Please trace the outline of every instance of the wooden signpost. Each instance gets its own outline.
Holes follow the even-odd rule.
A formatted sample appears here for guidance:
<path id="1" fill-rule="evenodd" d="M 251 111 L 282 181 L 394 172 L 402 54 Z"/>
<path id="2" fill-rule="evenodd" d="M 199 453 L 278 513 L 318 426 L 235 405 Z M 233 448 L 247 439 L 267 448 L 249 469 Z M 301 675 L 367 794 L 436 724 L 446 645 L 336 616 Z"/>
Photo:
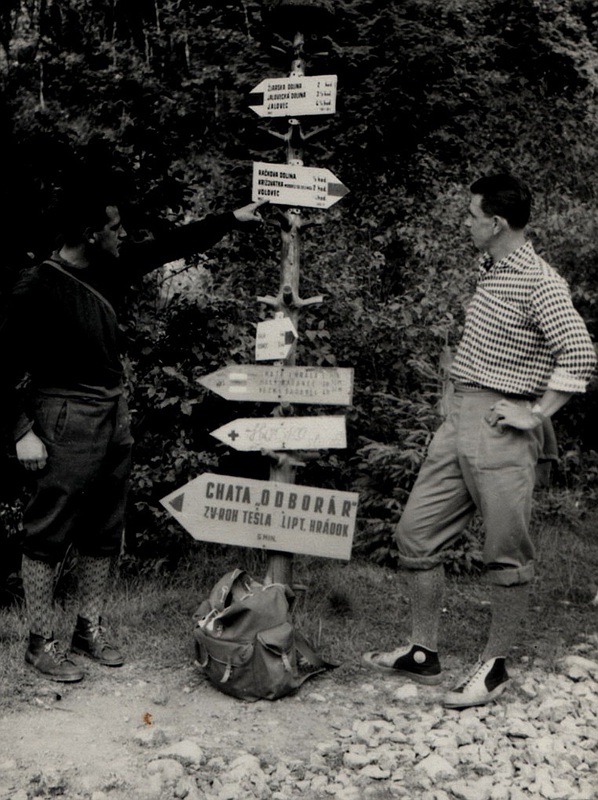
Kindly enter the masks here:
<path id="1" fill-rule="evenodd" d="M 253 171 L 252 200 L 256 202 L 266 200 L 276 204 L 327 209 L 344 197 L 350 191 L 327 169 L 295 165 L 254 162 Z"/>
<path id="2" fill-rule="evenodd" d="M 198 383 L 226 399 L 237 401 L 332 405 L 346 406 L 351 405 L 353 394 L 354 372 L 353 368 L 348 368 L 272 365 L 235 365 L 224 367 L 198 379 Z"/>
<path id="3" fill-rule="evenodd" d="M 230 422 L 211 432 L 212 436 L 239 451 L 280 450 L 313 450 L 321 448 L 347 448 L 345 416 L 332 416 L 247 418 L 241 418 Z"/>
<path id="4" fill-rule="evenodd" d="M 255 87 L 249 97 L 249 105 L 259 117 L 289 117 L 288 134 L 272 133 L 286 142 L 286 163 L 253 163 L 252 199 L 285 207 L 281 213 L 281 259 L 279 294 L 257 298 L 273 310 L 274 318 L 257 324 L 255 361 L 277 361 L 271 365 L 227 366 L 198 380 L 200 384 L 229 400 L 284 403 L 270 418 L 233 420 L 211 434 L 237 450 L 260 450 L 271 458 L 270 481 L 259 481 L 204 473 L 160 502 L 196 539 L 269 549 L 266 582 L 292 584 L 291 552 L 345 559 L 350 558 L 358 498 L 357 494 L 295 485 L 295 469 L 303 464 L 299 456 L 303 450 L 346 447 L 346 425 L 344 416 L 295 417 L 291 403 L 351 405 L 353 389 L 353 369 L 294 366 L 299 314 L 302 307 L 322 302 L 323 297 L 301 298 L 299 292 L 301 208 L 329 209 L 350 191 L 328 169 L 303 165 L 303 135 L 298 117 L 335 113 L 337 80 L 335 75 L 306 76 L 303 55 L 305 40 L 302 25 L 311 33 L 330 23 L 333 15 L 326 0 L 276 0 L 270 11 L 270 18 L 280 24 L 282 33 L 294 31 L 292 73 L 286 78 L 266 78 Z M 277 451 L 295 451 L 295 459 Z"/>
<path id="5" fill-rule="evenodd" d="M 239 546 L 270 549 L 291 553 L 300 553 L 349 560 L 356 518 L 358 494 L 350 492 L 339 492 L 312 487 L 204 473 L 195 479 L 162 499 L 161 503 L 193 537 L 199 540 Z"/>
<path id="6" fill-rule="evenodd" d="M 292 116 L 333 114 L 336 110 L 337 75 L 308 76 L 299 75 L 289 77 L 264 79 L 251 92 L 248 99 L 249 106 L 259 117 L 287 117 Z"/>

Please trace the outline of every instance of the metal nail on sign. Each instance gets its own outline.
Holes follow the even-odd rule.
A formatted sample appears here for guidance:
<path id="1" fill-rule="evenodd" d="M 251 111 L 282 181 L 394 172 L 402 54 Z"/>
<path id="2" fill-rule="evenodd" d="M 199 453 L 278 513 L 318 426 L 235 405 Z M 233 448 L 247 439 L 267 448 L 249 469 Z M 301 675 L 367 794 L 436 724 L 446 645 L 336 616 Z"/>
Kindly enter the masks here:
<path id="1" fill-rule="evenodd" d="M 280 482 L 255 480 L 208 473 L 203 473 L 189 483 L 159 501 L 171 515 L 197 540 L 349 560 L 356 521 L 358 493 L 341 492 Z"/>

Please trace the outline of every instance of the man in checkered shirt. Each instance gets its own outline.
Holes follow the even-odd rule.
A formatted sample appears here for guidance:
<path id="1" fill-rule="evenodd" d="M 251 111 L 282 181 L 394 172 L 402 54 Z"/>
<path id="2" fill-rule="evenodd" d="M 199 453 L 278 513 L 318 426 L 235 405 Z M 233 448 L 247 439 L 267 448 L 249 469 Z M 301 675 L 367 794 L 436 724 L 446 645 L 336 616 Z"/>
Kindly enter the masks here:
<path id="1" fill-rule="evenodd" d="M 492 175 L 472 183 L 467 223 L 475 246 L 483 253 L 477 290 L 468 306 L 463 334 L 450 372 L 454 389 L 446 418 L 434 437 L 395 534 L 402 564 L 411 576 L 412 630 L 409 644 L 387 652 L 368 652 L 362 657 L 367 665 L 430 685 L 441 682 L 441 667 L 437 652 L 438 624 L 443 598 L 445 552 L 463 531 L 477 509 L 482 514 L 485 530 L 483 557 L 491 590 L 492 619 L 487 643 L 476 666 L 444 697 L 445 708 L 464 708 L 489 703 L 501 694 L 509 679 L 504 663 L 528 606 L 529 585 L 534 575 L 534 548 L 528 532 L 537 460 L 542 451 L 545 423 L 575 393 L 584 392 L 596 362 L 595 350 L 582 319 L 574 308 L 566 282 L 537 254 L 525 235 L 531 204 L 530 192 L 518 179 L 508 175 Z"/>

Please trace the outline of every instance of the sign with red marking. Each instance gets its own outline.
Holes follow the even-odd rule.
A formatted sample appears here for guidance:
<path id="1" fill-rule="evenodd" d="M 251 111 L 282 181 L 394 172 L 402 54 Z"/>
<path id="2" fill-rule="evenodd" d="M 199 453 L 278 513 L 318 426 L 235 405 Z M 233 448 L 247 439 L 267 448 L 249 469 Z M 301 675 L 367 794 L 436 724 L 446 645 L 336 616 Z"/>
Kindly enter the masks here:
<path id="1" fill-rule="evenodd" d="M 272 481 L 262 481 L 208 473 L 204 473 L 160 501 L 166 510 L 197 540 L 349 560 L 356 521 L 358 493 L 343 492 Z"/>
<path id="2" fill-rule="evenodd" d="M 323 416 L 301 417 L 241 418 L 232 421 L 211 432 L 215 438 L 239 451 L 258 451 L 263 449 L 276 450 L 313 450 L 323 448 L 347 448 L 345 416 Z"/>
<path id="3" fill-rule="evenodd" d="M 327 169 L 283 164 L 272 164 L 261 162 L 253 162 L 253 173 L 252 200 L 256 202 L 267 200 L 274 204 L 327 209 L 347 194 L 349 190 Z"/>
<path id="4" fill-rule="evenodd" d="M 354 372 L 353 368 L 281 366 L 280 365 L 229 365 L 198 379 L 201 385 L 228 400 L 255 402 L 281 402 L 348 406 L 352 403 Z"/>

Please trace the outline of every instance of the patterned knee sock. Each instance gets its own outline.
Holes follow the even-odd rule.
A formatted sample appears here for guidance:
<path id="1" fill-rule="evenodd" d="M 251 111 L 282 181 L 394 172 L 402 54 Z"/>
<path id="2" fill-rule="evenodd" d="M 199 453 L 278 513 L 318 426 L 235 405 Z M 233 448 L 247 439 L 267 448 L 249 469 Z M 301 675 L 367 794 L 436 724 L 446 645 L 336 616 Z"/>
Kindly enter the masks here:
<path id="1" fill-rule="evenodd" d="M 78 569 L 79 615 L 95 624 L 99 622 L 103 612 L 108 581 L 112 559 L 108 557 L 101 557 L 79 556 Z"/>
<path id="2" fill-rule="evenodd" d="M 30 632 L 48 639 L 53 637 L 53 623 L 54 619 L 53 606 L 55 567 L 42 561 L 23 556 L 21 571 Z"/>
<path id="3" fill-rule="evenodd" d="M 445 573 L 443 564 L 428 570 L 413 570 L 411 576 L 412 637 L 411 642 L 422 646 L 434 651 L 438 650 L 438 633 L 440 613 L 444 596 Z"/>
<path id="4" fill-rule="evenodd" d="M 519 631 L 521 623 L 528 610 L 530 590 L 529 584 L 510 586 L 492 585 L 490 594 L 492 615 L 488 641 L 482 655 L 482 661 L 487 661 L 493 658 L 507 656 Z"/>

